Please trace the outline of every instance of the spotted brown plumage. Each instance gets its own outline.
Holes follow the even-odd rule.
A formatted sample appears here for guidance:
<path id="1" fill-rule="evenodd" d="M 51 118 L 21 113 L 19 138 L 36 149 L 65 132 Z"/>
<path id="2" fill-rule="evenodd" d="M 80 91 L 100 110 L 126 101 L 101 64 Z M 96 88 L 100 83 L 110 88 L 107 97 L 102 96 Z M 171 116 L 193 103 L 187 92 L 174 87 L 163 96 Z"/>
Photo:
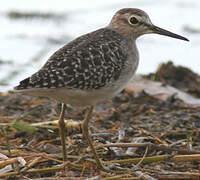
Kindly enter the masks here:
<path id="1" fill-rule="evenodd" d="M 20 85 L 14 88 L 18 90 L 22 89 L 39 88 L 52 88 L 63 87 L 83 89 L 98 89 L 107 85 L 118 79 L 120 75 L 124 65 L 127 59 L 127 54 L 124 50 L 122 44 L 124 41 L 124 37 L 119 33 L 108 28 L 103 28 L 88 34 L 76 39 L 63 47 L 53 54 L 42 68 L 37 72 L 30 77 L 20 82 Z"/>

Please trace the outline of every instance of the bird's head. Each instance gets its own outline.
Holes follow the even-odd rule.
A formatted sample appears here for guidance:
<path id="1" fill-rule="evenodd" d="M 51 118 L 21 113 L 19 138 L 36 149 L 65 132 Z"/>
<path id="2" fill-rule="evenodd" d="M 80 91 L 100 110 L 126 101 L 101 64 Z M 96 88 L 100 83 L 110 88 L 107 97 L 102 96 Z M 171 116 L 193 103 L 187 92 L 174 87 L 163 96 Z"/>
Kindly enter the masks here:
<path id="1" fill-rule="evenodd" d="M 126 8 L 119 10 L 113 17 L 108 27 L 121 33 L 124 34 L 134 40 L 140 36 L 146 34 L 148 34 L 153 33 L 171 37 L 174 38 L 182 40 L 189 41 L 188 39 L 184 37 L 166 30 L 156 26 L 152 23 L 148 15 L 143 11 L 139 9 L 133 8 Z"/>

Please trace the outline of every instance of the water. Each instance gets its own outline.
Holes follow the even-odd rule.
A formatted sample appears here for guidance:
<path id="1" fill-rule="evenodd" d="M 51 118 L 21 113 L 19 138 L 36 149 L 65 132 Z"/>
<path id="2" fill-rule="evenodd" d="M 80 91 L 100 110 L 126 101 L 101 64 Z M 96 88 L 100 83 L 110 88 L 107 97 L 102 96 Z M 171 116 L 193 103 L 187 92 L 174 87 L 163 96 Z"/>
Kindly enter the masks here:
<path id="1" fill-rule="evenodd" d="M 137 72 L 143 74 L 155 71 L 159 63 L 171 60 L 177 65 L 183 65 L 188 67 L 200 74 L 200 33 L 194 33 L 184 30 L 184 26 L 200 29 L 200 24 L 198 20 L 200 17 L 200 1 L 194 0 L 170 0 L 166 1 L 154 0 L 86 0 L 83 1 L 79 0 L 68 1 L 64 0 L 54 1 L 45 0 L 41 1 L 37 0 L 5 0 L 0 7 L 0 59 L 0 91 L 10 90 L 13 86 L 17 85 L 19 81 L 36 72 L 46 61 L 49 56 L 56 50 L 74 38 L 83 34 L 97 29 L 98 28 L 106 26 L 115 12 L 120 9 L 126 7 L 133 7 L 140 8 L 146 11 L 154 24 L 184 36 L 190 39 L 190 43 L 157 35 L 146 35 L 139 38 L 137 42 L 140 53 L 140 64 Z M 33 18 L 12 19 L 7 16 L 9 11 L 26 12 L 33 12 L 52 13 L 57 16 L 51 19 Z"/>

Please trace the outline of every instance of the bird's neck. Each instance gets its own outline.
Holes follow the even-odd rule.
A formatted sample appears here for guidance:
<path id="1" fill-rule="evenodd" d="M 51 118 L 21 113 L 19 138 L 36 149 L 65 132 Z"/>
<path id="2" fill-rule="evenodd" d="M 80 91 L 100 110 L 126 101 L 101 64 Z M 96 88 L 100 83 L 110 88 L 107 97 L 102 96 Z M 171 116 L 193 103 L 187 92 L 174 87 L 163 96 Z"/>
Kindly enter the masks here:
<path id="1" fill-rule="evenodd" d="M 120 34 L 134 42 L 135 42 L 135 41 L 137 37 L 134 37 L 134 35 L 129 29 L 125 28 L 123 27 L 125 26 L 117 26 L 114 24 L 111 23 L 106 27 L 112 30 L 118 32 L 116 33 L 120 33 Z"/>

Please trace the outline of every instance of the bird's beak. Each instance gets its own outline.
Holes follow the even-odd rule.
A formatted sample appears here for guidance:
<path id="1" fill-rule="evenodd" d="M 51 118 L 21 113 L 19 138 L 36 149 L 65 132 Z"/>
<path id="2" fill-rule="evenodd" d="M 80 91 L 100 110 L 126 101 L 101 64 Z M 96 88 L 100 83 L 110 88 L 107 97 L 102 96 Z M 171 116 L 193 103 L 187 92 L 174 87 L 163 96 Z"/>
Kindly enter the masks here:
<path id="1" fill-rule="evenodd" d="M 154 25 L 152 25 L 151 28 L 152 32 L 158 34 L 171 37 L 174 38 L 182 40 L 189 41 L 188 39 L 184 37 L 179 35 L 166 30 L 161 28 Z"/>

